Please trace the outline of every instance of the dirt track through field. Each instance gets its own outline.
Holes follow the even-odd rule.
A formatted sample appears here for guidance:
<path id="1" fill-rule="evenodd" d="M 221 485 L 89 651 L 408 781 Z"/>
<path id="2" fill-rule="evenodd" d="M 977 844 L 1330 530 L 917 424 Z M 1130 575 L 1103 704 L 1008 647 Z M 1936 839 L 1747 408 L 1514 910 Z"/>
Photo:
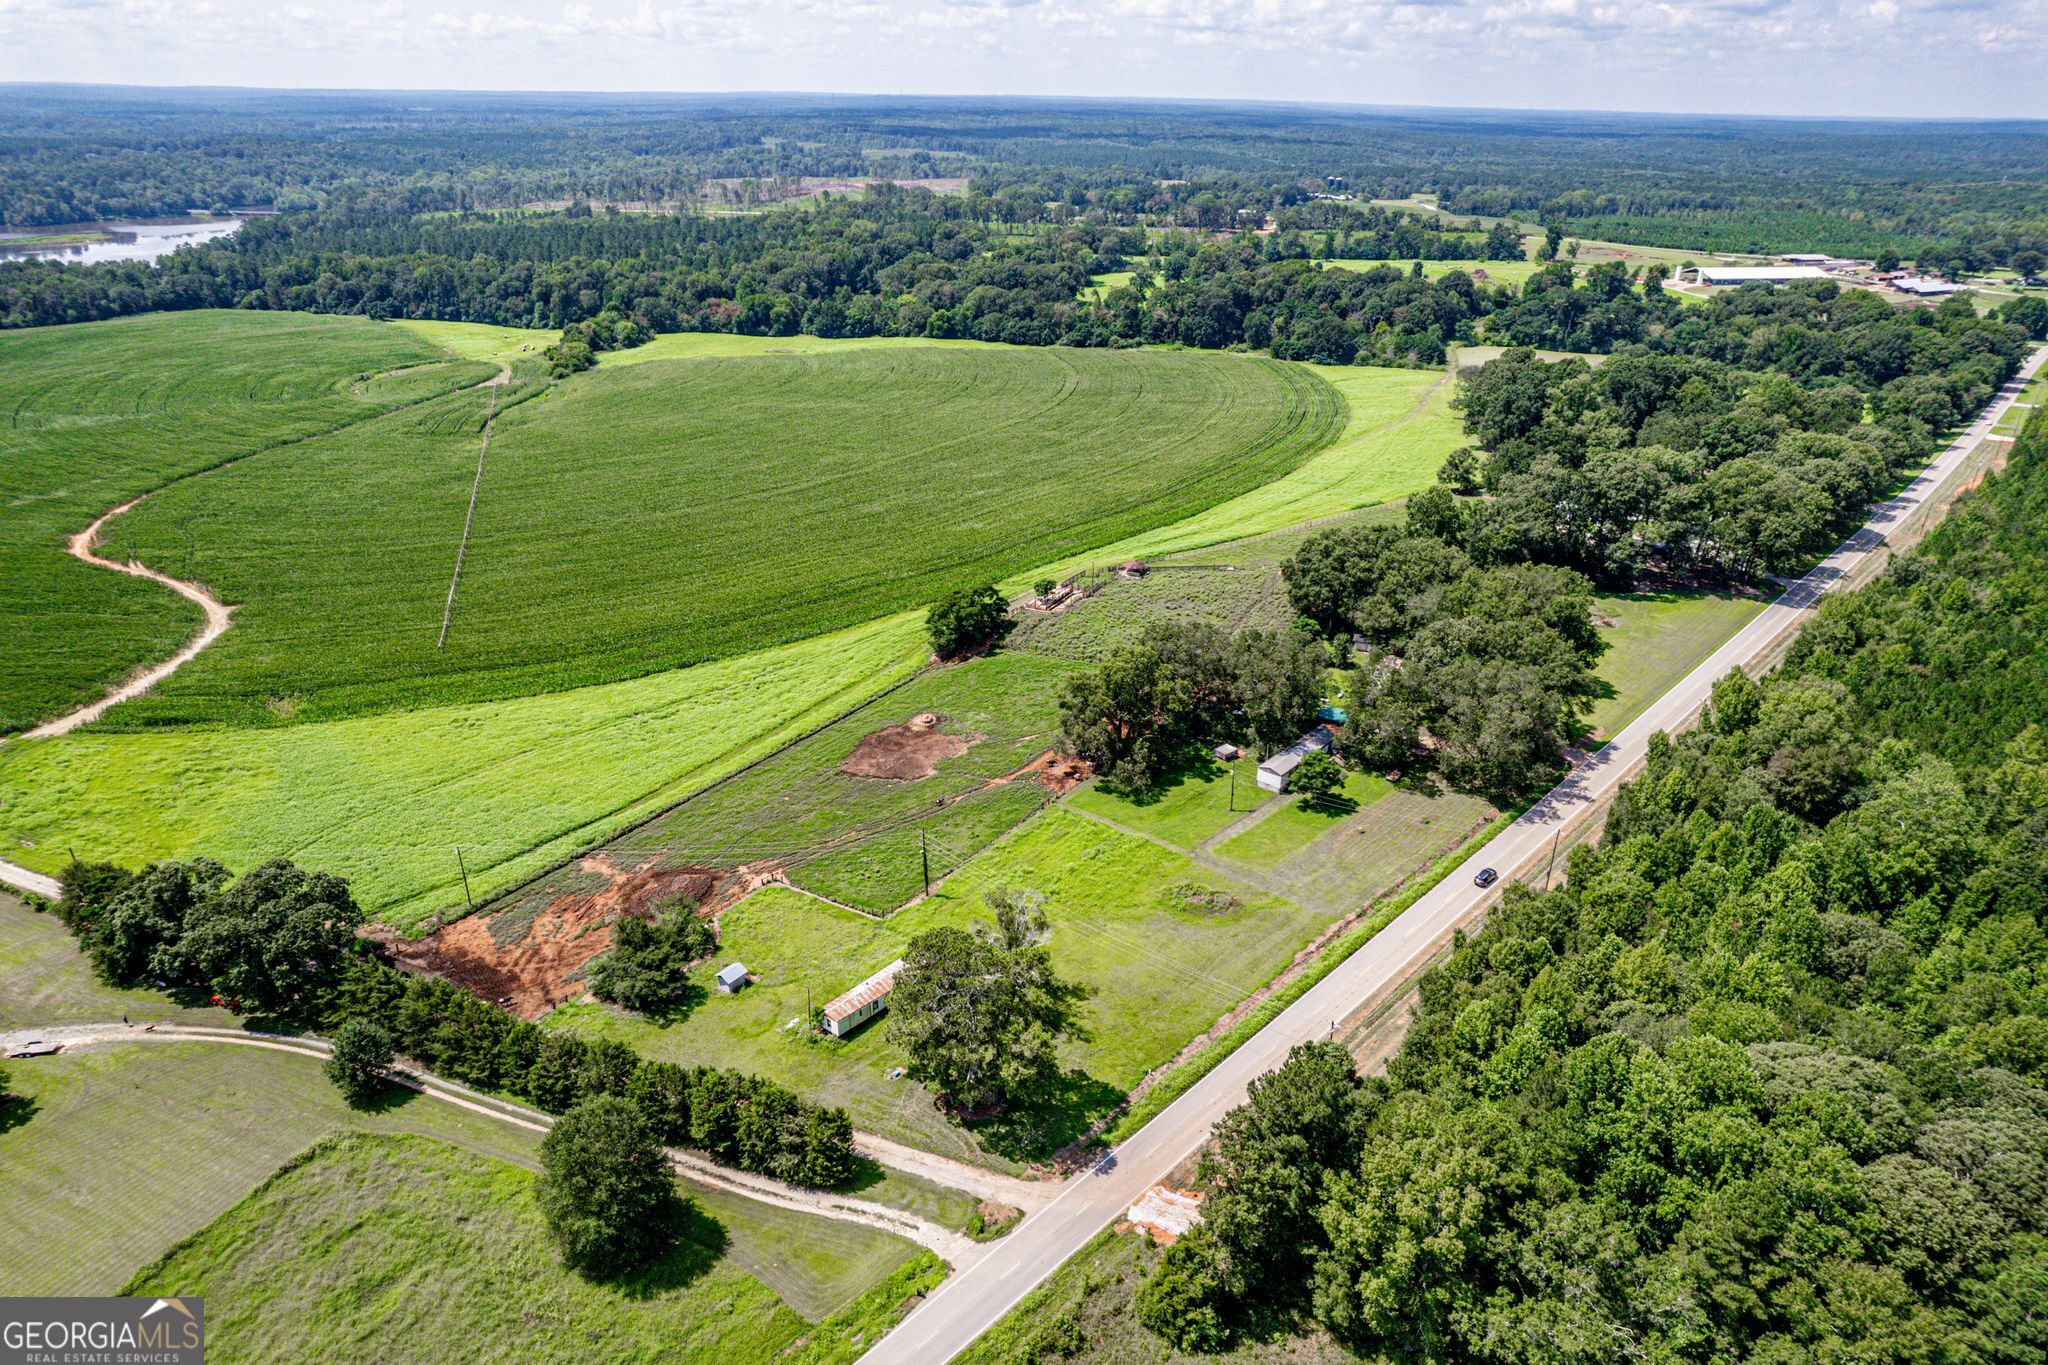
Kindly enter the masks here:
<path id="1" fill-rule="evenodd" d="M 95 553 L 102 528 L 114 518 L 127 512 L 152 495 L 146 493 L 130 499 L 105 513 L 68 540 L 68 552 L 86 564 L 157 582 L 200 606 L 205 616 L 203 628 L 170 658 L 141 670 L 98 700 L 26 732 L 25 739 L 58 736 L 95 721 L 113 706 L 141 695 L 201 652 L 230 627 L 233 608 L 221 603 L 203 585 L 176 578 L 135 561 L 115 561 Z"/>
<path id="2" fill-rule="evenodd" d="M 686 1180 L 782 1208 L 888 1232 L 935 1252 L 956 1270 L 980 1260 L 992 1248 L 910 1212 L 871 1201 L 801 1186 L 726 1166 L 692 1151 L 668 1148 L 670 1163 Z M 0 1034 L 0 1044 L 9 1050 L 33 1038 L 59 1043 L 66 1049 L 142 1043 L 193 1043 L 252 1047 L 297 1054 L 323 1062 L 332 1050 L 327 1040 L 311 1036 L 253 1035 L 240 1030 L 170 1024 L 131 1025 L 125 1022 L 13 1028 Z M 471 1112 L 538 1133 L 548 1132 L 555 1120 L 550 1116 L 426 1073 L 391 1070 L 385 1074 L 393 1083 Z M 949 1174 L 978 1177 L 962 1184 L 972 1193 L 983 1194 L 981 1186 L 1028 1197 L 1035 1193 L 1028 1182 L 1010 1180 L 915 1152 L 925 1160 L 912 1173 L 943 1181 Z M 860 1153 L 888 1165 L 899 1149 L 884 1140 L 855 1135 Z"/>

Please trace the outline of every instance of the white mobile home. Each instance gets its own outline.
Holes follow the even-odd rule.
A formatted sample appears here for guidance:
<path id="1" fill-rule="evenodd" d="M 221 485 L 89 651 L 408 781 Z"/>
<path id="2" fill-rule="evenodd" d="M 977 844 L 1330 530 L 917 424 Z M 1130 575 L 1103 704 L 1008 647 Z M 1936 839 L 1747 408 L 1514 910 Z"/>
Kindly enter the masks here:
<path id="1" fill-rule="evenodd" d="M 834 1037 L 844 1037 L 887 1008 L 895 976 L 904 964 L 898 959 L 827 1004 L 823 1009 L 824 1028 Z"/>
<path id="2" fill-rule="evenodd" d="M 1275 754 L 1260 765 L 1256 779 L 1258 787 L 1269 792 L 1282 792 L 1286 790 L 1288 778 L 1294 770 L 1309 753 L 1329 750 L 1334 740 L 1334 733 L 1328 726 L 1318 725 L 1285 749 Z"/>

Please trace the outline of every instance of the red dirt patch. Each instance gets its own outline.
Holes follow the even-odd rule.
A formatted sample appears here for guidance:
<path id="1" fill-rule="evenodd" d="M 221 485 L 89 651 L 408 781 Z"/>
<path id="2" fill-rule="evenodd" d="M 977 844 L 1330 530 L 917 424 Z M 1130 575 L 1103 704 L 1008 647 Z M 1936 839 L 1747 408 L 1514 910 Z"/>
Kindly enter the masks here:
<path id="1" fill-rule="evenodd" d="M 922 780 L 933 775 L 939 762 L 965 754 L 980 737 L 941 734 L 937 728 L 946 718 L 935 713 L 923 713 L 902 724 L 886 727 L 863 737 L 840 767 L 841 772 L 851 776 L 900 781 Z"/>
<path id="2" fill-rule="evenodd" d="M 497 913 L 471 915 L 418 940 L 408 941 L 386 935 L 381 938 L 399 968 L 438 975 L 525 1018 L 535 1019 L 556 1005 L 584 994 L 582 971 L 590 960 L 610 947 L 613 923 L 625 913 L 650 918 L 658 907 L 682 895 L 697 900 L 700 914 L 712 913 L 724 901 L 727 881 L 746 882 L 746 870 L 733 874 L 705 867 L 664 867 L 647 864 L 628 872 L 617 869 L 603 853 L 582 859 L 581 870 L 608 879 L 603 889 L 561 894 L 543 904 L 519 903 Z"/>
<path id="3" fill-rule="evenodd" d="M 1084 760 L 1049 750 L 1033 760 L 1013 776 L 1029 775 L 1054 794 L 1063 794 L 1093 776 L 1092 766 Z"/>

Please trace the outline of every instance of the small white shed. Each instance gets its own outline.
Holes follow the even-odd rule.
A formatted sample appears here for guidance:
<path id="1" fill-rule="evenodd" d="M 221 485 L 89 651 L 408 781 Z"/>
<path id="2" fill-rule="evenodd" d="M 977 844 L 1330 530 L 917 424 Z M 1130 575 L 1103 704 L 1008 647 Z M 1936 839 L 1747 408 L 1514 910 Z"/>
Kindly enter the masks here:
<path id="1" fill-rule="evenodd" d="M 720 969 L 716 975 L 717 988 L 721 993 L 730 994 L 736 993 L 748 983 L 749 974 L 743 963 L 736 961 Z"/>

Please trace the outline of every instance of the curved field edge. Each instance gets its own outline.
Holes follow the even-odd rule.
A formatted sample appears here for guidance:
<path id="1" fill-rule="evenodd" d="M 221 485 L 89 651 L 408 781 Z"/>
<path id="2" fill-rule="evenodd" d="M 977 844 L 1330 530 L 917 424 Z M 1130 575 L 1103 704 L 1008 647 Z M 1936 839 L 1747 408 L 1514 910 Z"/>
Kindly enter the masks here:
<path id="1" fill-rule="evenodd" d="M 1348 419 L 1344 399 L 1315 372 L 1259 357 L 985 346 L 970 348 L 858 348 L 824 355 L 740 356 L 605 368 L 552 385 L 543 399 L 504 410 L 495 427 L 450 632 L 437 632 L 474 472 L 482 402 L 459 403 L 376 423 L 164 493 L 120 520 L 115 549 L 237 602 L 237 629 L 109 725 L 311 722 L 416 706 L 489 701 L 614 682 L 791 643 L 926 604 L 949 588 L 1019 573 L 1191 515 L 1304 464 L 1338 435 Z"/>
<path id="2" fill-rule="evenodd" d="M 625 682 L 501 702 L 442 707 L 272 729 L 186 728 L 136 733 L 79 733 L 0 747 L 0 850 L 35 871 L 56 872 L 73 856 L 130 863 L 205 853 L 242 870 L 269 856 L 288 856 L 348 877 L 362 905 L 402 931 L 426 929 L 438 911 L 464 906 L 463 867 L 479 901 L 631 825 L 860 703 L 915 671 L 926 654 L 920 618 L 907 613 L 791 646 Z"/>
<path id="3" fill-rule="evenodd" d="M 128 733 L 90 732 L 0 749 L 0 855 L 46 874 L 58 872 L 72 855 L 129 862 L 207 852 L 240 869 L 269 856 L 293 856 L 350 876 L 366 909 L 404 932 L 418 933 L 465 906 L 458 845 L 478 904 L 631 827 L 798 736 L 843 714 L 916 671 L 923 654 L 921 620 L 907 613 L 830 636 L 697 668 L 519 700 L 437 708 L 267 730 L 169 729 Z M 1457 434 L 1435 371 L 1326 371 L 1352 406 L 1351 424 L 1336 444 L 1275 484 L 1152 535 L 1167 544 L 1216 544 L 1223 515 L 1238 515 L 1245 536 L 1340 512 L 1355 503 L 1354 486 L 1393 498 L 1426 486 Z M 433 332 L 466 358 L 517 353 L 526 334 L 468 324 L 439 324 Z M 741 703 L 727 689 L 752 689 L 752 704 Z M 690 714 L 707 694 L 724 704 Z"/>
<path id="4" fill-rule="evenodd" d="M 170 655 L 197 628 L 197 611 L 162 587 L 81 563 L 66 552 L 67 540 L 111 508 L 252 454 L 326 434 L 434 396 L 489 371 L 433 347 L 418 336 L 363 320 L 292 314 L 192 312 L 0 334 L 0 612 L 0 732 L 20 730 L 98 698 L 135 670 Z"/>
<path id="5" fill-rule="evenodd" d="M 520 1354 L 543 1360 L 589 1359 L 753 1362 L 846 1360 L 944 1273 L 929 1253 L 908 1254 L 879 1233 L 847 1245 L 800 1245 L 783 1229 L 764 1250 L 790 1262 L 769 1268 L 745 1246 L 755 1228 L 726 1225 L 727 1205 L 700 1203 L 687 1216 L 676 1248 L 648 1270 L 618 1283 L 592 1283 L 562 1268 L 532 1198 L 533 1172 L 422 1137 L 347 1134 L 318 1142 L 289 1161 L 240 1202 L 127 1282 L 126 1293 L 184 1292 L 205 1295 L 213 1309 L 208 1345 L 224 1360 L 259 1360 L 299 1354 L 427 1360 L 445 1358 L 449 1341 L 518 1341 Z M 754 1272 L 800 1281 L 796 1298 L 829 1310 L 814 1324 Z"/>

